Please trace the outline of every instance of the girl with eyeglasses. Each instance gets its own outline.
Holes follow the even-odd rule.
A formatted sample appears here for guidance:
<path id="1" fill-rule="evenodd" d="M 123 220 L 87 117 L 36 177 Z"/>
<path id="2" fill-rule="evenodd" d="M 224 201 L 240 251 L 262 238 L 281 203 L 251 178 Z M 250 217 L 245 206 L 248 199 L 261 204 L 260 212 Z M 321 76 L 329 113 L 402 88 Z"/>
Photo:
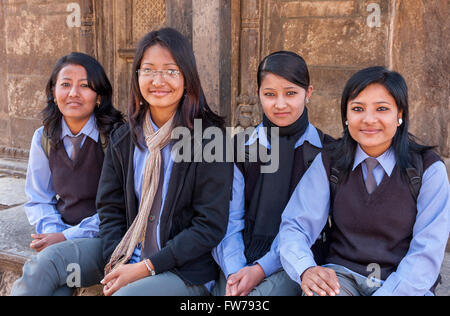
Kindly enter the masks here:
<path id="1" fill-rule="evenodd" d="M 177 126 L 192 131 L 196 119 L 201 120 L 203 127 L 213 126 L 223 128 L 224 121 L 210 110 L 201 86 L 194 55 L 188 40 L 174 29 L 164 28 L 150 33 L 143 37 L 138 45 L 134 59 L 129 110 L 129 124 L 123 126 L 112 133 L 110 145 L 101 179 L 97 203 L 100 220 L 100 236 L 103 242 L 103 257 L 106 264 L 103 282 L 105 295 L 132 296 L 138 295 L 189 296 L 208 295 L 218 275 L 211 251 L 225 235 L 233 174 L 233 164 L 222 162 L 188 161 L 176 162 L 171 152 L 174 145 L 170 135 Z"/>

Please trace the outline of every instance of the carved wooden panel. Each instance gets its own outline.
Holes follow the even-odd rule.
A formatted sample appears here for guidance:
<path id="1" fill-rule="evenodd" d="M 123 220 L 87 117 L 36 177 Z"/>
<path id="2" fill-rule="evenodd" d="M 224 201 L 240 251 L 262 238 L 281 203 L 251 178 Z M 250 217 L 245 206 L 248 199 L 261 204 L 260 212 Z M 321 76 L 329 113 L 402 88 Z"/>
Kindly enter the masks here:
<path id="1" fill-rule="evenodd" d="M 164 25 L 166 20 L 166 0 L 95 0 L 95 5 L 98 29 L 96 33 L 97 42 L 98 58 L 103 64 L 113 85 L 114 93 L 114 105 L 126 114 L 129 100 L 130 82 L 132 74 L 131 70 L 137 43 L 145 34 Z"/>
<path id="2" fill-rule="evenodd" d="M 261 58 L 261 29 L 263 14 L 263 0 L 245 0 L 240 2 L 240 10 L 241 18 L 240 22 L 239 57 L 239 83 L 237 100 L 237 105 L 235 111 L 235 116 L 233 120 L 235 126 L 240 126 L 244 128 L 258 124 L 261 120 L 262 116 L 258 100 L 256 78 L 258 65 Z"/>
<path id="3" fill-rule="evenodd" d="M 155 29 L 159 28 L 165 24 L 166 18 L 166 7 L 165 0 L 154 0 L 150 1 L 146 0 L 133 0 L 133 31 L 132 31 L 134 43 L 138 42 L 142 36 Z"/>

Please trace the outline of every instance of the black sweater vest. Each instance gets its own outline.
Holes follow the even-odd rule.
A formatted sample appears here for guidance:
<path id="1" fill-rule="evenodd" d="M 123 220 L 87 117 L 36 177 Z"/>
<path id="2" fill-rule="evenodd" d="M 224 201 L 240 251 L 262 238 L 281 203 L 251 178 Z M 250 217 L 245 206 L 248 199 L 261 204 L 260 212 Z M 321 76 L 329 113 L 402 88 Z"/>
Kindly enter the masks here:
<path id="1" fill-rule="evenodd" d="M 250 205 L 255 188 L 261 173 L 261 161 L 256 162 L 236 163 L 243 175 L 245 183 L 245 227 L 243 233 L 243 237 L 245 248 L 245 255 L 249 263 L 250 263 L 262 257 L 267 253 L 255 240 L 253 229 L 257 214 L 249 214 Z M 306 142 L 301 146 L 297 147 L 295 151 L 294 162 L 289 189 L 289 196 L 291 196 L 297 185 L 312 162 L 321 149 Z M 323 256 L 321 246 L 316 243 L 312 248 L 316 261 L 323 263 Z M 281 216 L 283 209 L 278 212 L 274 212 L 273 220 L 274 224 L 279 226 L 281 222 Z M 333 141 L 331 137 L 320 132 L 322 143 L 329 143 Z M 308 146 L 307 153 L 305 153 L 305 146 Z M 274 241 L 271 239 L 270 244 Z"/>
<path id="2" fill-rule="evenodd" d="M 368 266 L 374 263 L 378 264 L 381 270 L 381 279 L 385 280 L 392 272 L 396 271 L 398 265 L 407 253 L 409 249 L 417 214 L 416 202 L 407 183 L 403 179 L 397 164 L 394 168 L 390 177 L 385 174 L 381 182 L 373 193 L 369 195 L 366 189 L 360 164 L 349 176 L 346 182 L 337 186 L 334 198 L 331 202 L 330 213 L 332 217 L 332 222 L 329 253 L 325 262 L 341 265 L 366 277 L 373 272 Z M 423 155 L 423 171 L 435 162 L 440 160 L 439 156 L 431 151 L 426 151 Z M 329 171 L 329 157 L 323 152 L 325 170 Z"/>
<path id="3" fill-rule="evenodd" d="M 90 137 L 87 136 L 76 161 L 70 160 L 65 149 L 62 141 L 57 144 L 55 149 L 50 150 L 49 159 L 49 163 L 52 176 L 52 183 L 55 191 L 59 197 L 56 207 L 61 215 L 64 222 L 72 226 L 78 225 L 82 220 L 95 214 L 96 210 L 95 202 L 99 180 L 103 164 L 104 154 L 101 143 L 93 141 Z"/>

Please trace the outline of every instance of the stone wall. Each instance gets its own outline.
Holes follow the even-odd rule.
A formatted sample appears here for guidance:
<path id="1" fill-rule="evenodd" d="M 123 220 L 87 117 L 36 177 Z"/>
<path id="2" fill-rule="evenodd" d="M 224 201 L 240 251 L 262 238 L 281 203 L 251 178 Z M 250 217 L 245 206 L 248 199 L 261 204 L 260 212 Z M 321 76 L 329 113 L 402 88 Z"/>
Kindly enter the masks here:
<path id="1" fill-rule="evenodd" d="M 198 66 L 205 92 L 213 110 L 227 117 L 229 124 L 244 126 L 255 125 L 260 121 L 262 112 L 258 102 L 256 87 L 256 70 L 260 60 L 269 53 L 279 49 L 293 50 L 305 57 L 310 69 L 315 90 L 310 108 L 311 121 L 326 132 L 338 137 L 342 130 L 339 113 L 340 94 L 347 79 L 357 70 L 372 65 L 383 65 L 398 71 L 404 75 L 410 87 L 411 115 L 411 131 L 429 144 L 438 145 L 442 156 L 450 158 L 450 81 L 448 77 L 450 58 L 450 29 L 448 0 L 213 0 L 206 4 L 200 0 L 165 0 L 151 1 L 146 5 L 146 0 L 50 0 L 46 1 L 24 0 L 3 0 L 0 4 L 0 81 L 6 83 L 0 87 L 0 156 L 26 156 L 33 132 L 40 124 L 39 113 L 45 103 L 44 88 L 52 67 L 58 58 L 71 51 L 78 50 L 93 54 L 103 64 L 114 87 L 116 106 L 126 113 L 130 68 L 136 42 L 145 32 L 164 23 L 178 29 L 190 39 L 197 57 Z M 73 4 L 79 4 L 79 27 L 75 23 Z"/>
<path id="2" fill-rule="evenodd" d="M 237 38 L 233 43 L 233 66 L 239 69 L 233 73 L 232 104 L 235 124 L 245 127 L 261 120 L 261 110 L 257 97 L 256 74 L 259 61 L 269 53 L 279 50 L 292 50 L 303 56 L 310 68 L 311 82 L 315 89 L 309 109 L 311 121 L 324 131 L 338 137 L 342 131 L 340 115 L 340 97 L 346 81 L 358 70 L 369 66 L 380 65 L 400 72 L 407 81 L 410 91 L 411 132 L 422 139 L 425 143 L 439 146 L 439 150 L 444 157 L 450 157 L 450 82 L 448 74 L 450 66 L 450 25 L 448 0 L 427 1 L 423 0 L 300 0 L 283 1 L 271 0 L 247 0 L 235 5 L 233 22 L 239 25 L 232 34 Z"/>
<path id="3" fill-rule="evenodd" d="M 424 140 L 429 144 L 438 145 L 442 155 L 446 157 L 450 157 L 450 50 L 450 6 L 448 0 L 427 1 L 423 0 L 396 0 L 395 5 L 395 10 L 391 19 L 393 24 L 392 55 L 392 66 L 406 77 L 410 91 L 411 123 L 411 129 L 414 134 Z"/>
<path id="4" fill-rule="evenodd" d="M 72 51 L 80 50 L 80 33 L 78 29 L 67 27 L 67 20 L 70 13 L 67 11 L 70 1 L 66 0 L 35 1 L 31 0 L 22 1 L 12 0 L 5 0 L 0 2 L 0 80 L 4 83 L 0 88 L 0 146 L 12 148 L 28 149 L 34 131 L 40 124 L 39 113 L 45 104 L 46 99 L 44 90 L 52 68 L 58 58 Z"/>

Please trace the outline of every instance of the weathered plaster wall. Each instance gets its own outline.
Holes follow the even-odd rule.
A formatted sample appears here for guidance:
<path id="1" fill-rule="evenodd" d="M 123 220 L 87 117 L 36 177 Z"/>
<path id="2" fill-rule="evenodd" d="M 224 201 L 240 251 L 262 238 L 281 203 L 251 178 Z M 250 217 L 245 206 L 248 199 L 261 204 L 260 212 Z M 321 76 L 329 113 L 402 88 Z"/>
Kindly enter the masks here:
<path id="1" fill-rule="evenodd" d="M 443 156 L 450 157 L 450 30 L 450 4 L 448 0 L 427 1 L 423 0 L 396 0 L 395 5 L 395 14 L 392 19 L 394 24 L 393 31 L 392 66 L 406 77 L 410 91 L 411 129 L 414 134 L 422 139 L 426 140 L 428 144 L 438 145 Z"/>
<path id="2" fill-rule="evenodd" d="M 65 22 L 69 14 L 66 10 L 69 1 L 6 0 L 1 2 L 0 27 L 1 32 L 0 51 L 1 60 L 0 65 L 0 76 L 2 84 L 0 88 L 0 146 L 27 149 L 34 131 L 40 124 L 40 118 L 39 113 L 45 105 L 45 87 L 52 68 L 58 58 L 74 50 L 79 50 L 79 31 L 69 28 Z"/>
<path id="3" fill-rule="evenodd" d="M 311 75 L 311 82 L 315 89 L 310 108 L 311 121 L 327 132 L 337 136 L 341 134 L 340 105 L 340 98 L 345 82 L 356 70 L 373 65 L 385 65 L 388 34 L 388 0 L 379 0 L 375 1 L 298 1 L 286 3 L 278 7 L 282 19 L 275 21 L 271 28 L 279 27 L 281 31 L 280 39 L 272 35 L 266 50 L 275 50 L 280 46 L 286 50 L 294 50 L 304 57 L 310 67 Z M 368 25 L 369 12 L 367 10 L 368 3 L 378 4 L 381 10 L 379 26 Z M 275 0 L 271 10 L 275 10 Z"/>
<path id="4" fill-rule="evenodd" d="M 7 96 L 7 92 L 5 88 L 0 88 L 0 146 L 10 146 L 10 124 L 8 107 Z M 7 81 L 7 74 L 6 51 L 6 41 L 5 18 L 5 5 L 3 0 L 0 3 L 0 82 L 3 84 L 0 86 L 6 87 Z"/>
<path id="5" fill-rule="evenodd" d="M 450 38 L 449 0 L 424 1 L 420 0 L 248 0 L 239 2 L 233 13 L 239 24 L 238 30 L 232 33 L 239 36 L 233 41 L 235 64 L 239 69 L 233 76 L 233 101 L 234 123 L 245 127 L 261 120 L 261 110 L 257 99 L 256 74 L 259 61 L 270 53 L 279 50 L 292 50 L 303 56 L 309 66 L 312 84 L 315 89 L 309 109 L 311 121 L 324 131 L 338 137 L 342 131 L 340 115 L 340 97 L 346 81 L 358 70 L 369 66 L 380 65 L 399 71 L 407 81 L 410 91 L 411 131 L 428 144 L 438 145 L 442 156 L 450 157 L 450 79 Z"/>
<path id="6" fill-rule="evenodd" d="M 213 0 L 205 4 L 199 0 L 165 0 L 166 24 L 176 27 L 186 34 L 193 44 L 205 92 L 213 109 L 226 116 L 233 125 L 249 125 L 258 123 L 261 115 L 256 88 L 256 71 L 259 61 L 270 52 L 282 49 L 293 50 L 305 57 L 311 72 L 311 77 L 315 90 L 310 107 L 311 121 L 326 132 L 338 137 L 341 132 L 339 110 L 340 96 L 346 80 L 357 70 L 372 65 L 383 65 L 399 71 L 405 76 L 410 88 L 411 114 L 411 131 L 429 144 L 438 145 L 443 156 L 450 157 L 450 88 L 449 84 L 450 52 L 449 0 Z M 145 0 L 87 0 L 69 1 L 3 0 L 0 4 L 0 79 L 4 84 L 0 86 L 0 155 L 5 147 L 27 150 L 34 130 L 40 125 L 39 113 L 45 102 L 44 87 L 52 66 L 59 57 L 73 50 L 88 50 L 96 55 L 105 68 L 114 86 L 116 106 L 126 112 L 129 73 L 135 42 L 145 31 L 146 26 L 138 21 L 148 21 L 152 13 L 144 12 Z M 80 3 L 83 23 L 81 28 L 67 27 L 67 5 L 71 2 Z M 94 15 L 85 17 L 86 12 Z"/>

